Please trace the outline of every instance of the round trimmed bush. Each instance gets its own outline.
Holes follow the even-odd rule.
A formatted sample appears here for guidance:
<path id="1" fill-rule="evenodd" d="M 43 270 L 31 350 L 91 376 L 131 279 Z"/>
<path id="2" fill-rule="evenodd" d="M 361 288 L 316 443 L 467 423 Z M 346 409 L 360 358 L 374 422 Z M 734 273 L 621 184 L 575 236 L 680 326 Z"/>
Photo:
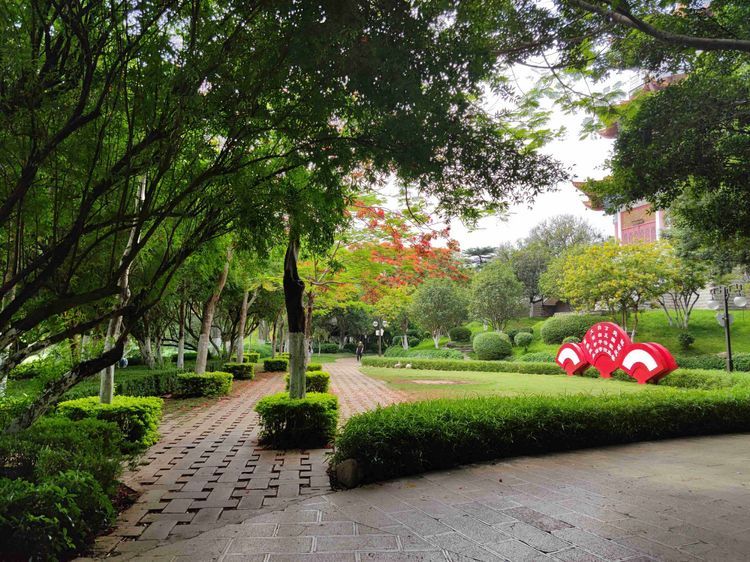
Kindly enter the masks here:
<path id="1" fill-rule="evenodd" d="M 690 333 L 686 331 L 682 331 L 678 336 L 678 341 L 681 348 L 685 350 L 689 349 L 695 341 L 695 337 Z"/>
<path id="2" fill-rule="evenodd" d="M 525 351 L 530 346 L 533 340 L 533 335 L 529 333 L 525 332 L 520 332 L 515 335 L 514 342 L 517 347 L 522 347 Z"/>
<path id="3" fill-rule="evenodd" d="M 449 334 L 451 341 L 458 342 L 467 343 L 471 341 L 471 331 L 469 328 L 462 326 L 457 327 L 453 328 L 449 331 Z"/>
<path id="4" fill-rule="evenodd" d="M 512 350 L 509 338 L 506 334 L 499 332 L 484 332 L 475 336 L 473 342 L 473 349 L 479 360 L 493 360 L 502 359 L 511 355 Z"/>
<path id="5" fill-rule="evenodd" d="M 562 341 L 563 344 L 570 343 L 580 343 L 581 339 L 576 336 L 567 336 L 569 337 L 565 337 Z"/>
<path id="6" fill-rule="evenodd" d="M 541 336 L 544 343 L 551 344 L 557 344 L 562 343 L 565 338 L 571 336 L 575 336 L 582 340 L 588 330 L 593 325 L 602 318 L 569 314 L 570 315 L 553 316 L 546 320 L 542 326 L 541 331 Z"/>

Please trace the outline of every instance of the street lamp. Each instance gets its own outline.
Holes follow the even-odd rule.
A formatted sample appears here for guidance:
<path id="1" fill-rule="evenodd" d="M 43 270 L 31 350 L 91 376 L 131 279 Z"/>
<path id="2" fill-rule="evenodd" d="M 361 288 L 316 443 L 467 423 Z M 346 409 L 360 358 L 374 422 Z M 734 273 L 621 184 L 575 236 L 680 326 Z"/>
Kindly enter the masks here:
<path id="1" fill-rule="evenodd" d="M 383 320 L 376 320 L 372 323 L 375 330 L 375 335 L 378 336 L 378 355 L 382 357 L 382 338 L 384 334 L 384 330 L 388 325 L 387 321 Z"/>
<path id="2" fill-rule="evenodd" d="M 726 359 L 727 371 L 733 371 L 733 363 L 730 332 L 731 317 L 729 313 L 729 299 L 734 293 L 733 302 L 736 307 L 743 308 L 747 305 L 747 299 L 743 293 L 743 285 L 738 282 L 730 286 L 719 286 L 711 289 L 711 299 L 708 303 L 708 307 L 713 310 L 718 310 L 723 307 L 723 313 L 717 314 L 717 319 L 724 328 L 725 332 L 726 349 L 727 357 Z"/>

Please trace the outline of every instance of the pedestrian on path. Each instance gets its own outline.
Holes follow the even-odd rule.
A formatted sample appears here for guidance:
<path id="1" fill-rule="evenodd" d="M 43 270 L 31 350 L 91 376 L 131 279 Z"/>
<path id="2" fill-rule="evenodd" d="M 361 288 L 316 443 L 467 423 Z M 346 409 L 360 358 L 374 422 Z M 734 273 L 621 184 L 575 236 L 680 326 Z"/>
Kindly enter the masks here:
<path id="1" fill-rule="evenodd" d="M 356 358 L 358 362 L 361 362 L 364 350 L 364 346 L 362 341 L 359 341 L 359 342 L 356 349 Z"/>

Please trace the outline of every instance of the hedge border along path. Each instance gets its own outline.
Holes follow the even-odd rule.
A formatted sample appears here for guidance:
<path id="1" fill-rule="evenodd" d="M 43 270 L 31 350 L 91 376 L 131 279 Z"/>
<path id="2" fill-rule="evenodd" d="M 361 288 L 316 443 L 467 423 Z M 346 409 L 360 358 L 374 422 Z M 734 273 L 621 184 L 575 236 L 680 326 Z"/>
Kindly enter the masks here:
<path id="1" fill-rule="evenodd" d="M 357 461 L 364 482 L 372 482 L 475 462 L 524 455 L 685 436 L 750 431 L 750 387 L 735 387 L 712 391 L 667 389 L 635 395 L 595 397 L 580 395 L 561 397 L 530 396 L 509 398 L 448 399 L 396 405 L 351 417 L 338 438 L 334 464 L 350 458 Z"/>

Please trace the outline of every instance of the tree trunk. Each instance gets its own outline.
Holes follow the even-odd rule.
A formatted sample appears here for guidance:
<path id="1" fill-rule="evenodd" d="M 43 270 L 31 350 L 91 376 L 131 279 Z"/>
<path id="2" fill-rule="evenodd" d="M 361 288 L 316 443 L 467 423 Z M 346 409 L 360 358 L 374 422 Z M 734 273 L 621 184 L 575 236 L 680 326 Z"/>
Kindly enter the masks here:
<path id="1" fill-rule="evenodd" d="M 306 314 L 305 321 L 305 354 L 308 363 L 312 354 L 312 323 L 314 304 L 315 296 L 312 290 L 307 292 Z"/>
<path id="2" fill-rule="evenodd" d="M 304 398 L 306 394 L 306 375 L 305 370 L 306 366 L 305 339 L 305 311 L 303 305 L 303 298 L 305 285 L 299 276 L 297 269 L 298 241 L 292 237 L 289 243 L 285 254 L 283 283 L 289 335 L 289 352 L 290 356 L 289 367 L 290 388 L 289 393 L 291 398 Z"/>
<path id="3" fill-rule="evenodd" d="M 153 369 L 155 366 L 155 360 L 152 347 L 151 335 L 145 335 L 142 340 L 138 340 L 139 348 L 140 353 L 143 360 L 148 369 Z"/>
<path id="4" fill-rule="evenodd" d="M 435 349 L 439 349 L 439 341 L 441 337 L 441 333 L 439 331 L 437 332 L 433 332 L 433 334 L 432 338 L 434 343 Z"/>
<path id="5" fill-rule="evenodd" d="M 243 293 L 243 298 L 240 313 L 236 348 L 236 361 L 241 364 L 244 360 L 244 347 L 245 329 L 247 317 L 247 312 L 249 304 L 249 291 L 246 289 Z"/>
<path id="6" fill-rule="evenodd" d="M 195 367 L 195 373 L 200 374 L 205 373 L 207 361 L 211 329 L 216 306 L 227 280 L 230 264 L 232 257 L 232 250 L 230 246 L 227 251 L 227 258 L 216 285 L 213 293 L 204 304 L 202 318 L 201 330 L 198 341 L 197 352 Z"/>
<path id="7" fill-rule="evenodd" d="M 186 302 L 181 300 L 179 308 L 178 331 L 177 356 L 177 360 L 176 364 L 178 369 L 183 369 L 184 367 L 185 330 L 186 308 Z"/>
<path id="8" fill-rule="evenodd" d="M 277 327 L 277 319 L 274 320 L 271 330 L 271 359 L 275 358 L 276 350 Z"/>

